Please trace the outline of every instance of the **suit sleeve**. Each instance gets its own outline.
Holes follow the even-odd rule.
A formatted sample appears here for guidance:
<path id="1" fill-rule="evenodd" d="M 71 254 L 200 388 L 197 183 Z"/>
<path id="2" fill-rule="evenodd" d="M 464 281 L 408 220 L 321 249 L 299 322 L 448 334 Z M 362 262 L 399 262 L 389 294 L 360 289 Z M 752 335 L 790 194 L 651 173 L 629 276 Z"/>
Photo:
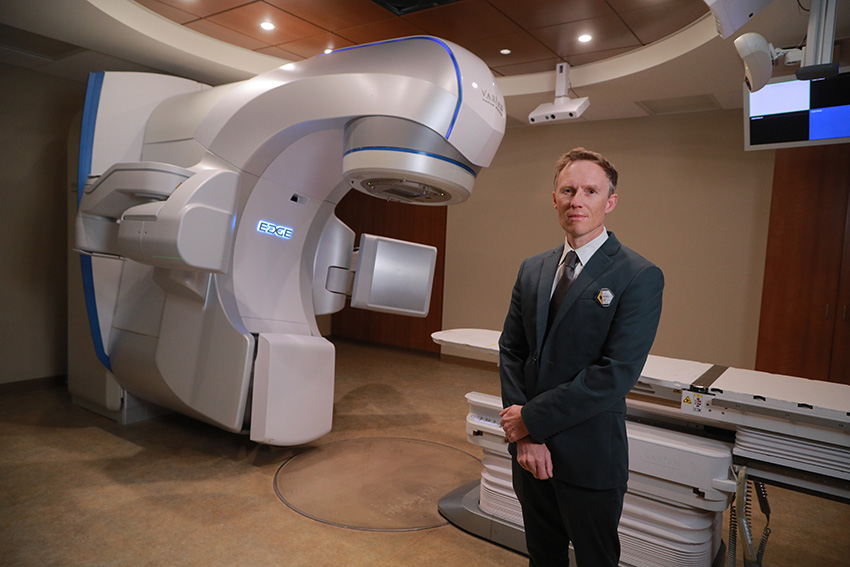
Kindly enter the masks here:
<path id="1" fill-rule="evenodd" d="M 549 438 L 605 411 L 622 411 L 622 401 L 639 377 L 655 337 L 661 313 L 664 280 L 661 270 L 652 264 L 638 271 L 623 291 L 598 360 L 578 372 L 574 378 L 536 396 L 525 404 L 522 411 L 523 420 L 533 439 L 538 442 L 543 442 Z"/>
<path id="2" fill-rule="evenodd" d="M 523 317 L 523 307 L 521 283 L 525 261 L 520 268 L 516 282 L 513 288 L 508 312 L 499 341 L 500 377 L 503 407 L 508 407 L 515 404 L 524 405 L 527 399 L 524 376 L 524 369 L 530 353 L 529 341 L 525 329 Z"/>

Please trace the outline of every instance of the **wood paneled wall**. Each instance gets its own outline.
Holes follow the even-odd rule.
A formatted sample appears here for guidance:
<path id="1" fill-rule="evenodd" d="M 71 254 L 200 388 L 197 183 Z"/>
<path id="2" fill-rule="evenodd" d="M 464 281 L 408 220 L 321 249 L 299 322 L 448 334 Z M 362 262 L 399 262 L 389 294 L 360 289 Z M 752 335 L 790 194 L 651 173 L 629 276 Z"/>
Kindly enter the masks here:
<path id="1" fill-rule="evenodd" d="M 418 206 L 385 201 L 351 190 L 336 207 L 336 215 L 355 232 L 358 243 L 361 233 L 366 233 L 434 246 L 438 250 L 429 314 L 424 318 L 419 318 L 373 312 L 347 307 L 332 317 L 332 336 L 347 338 L 438 353 L 440 348 L 431 339 L 430 334 L 442 329 L 443 290 L 447 213 L 446 206 Z"/>
<path id="2" fill-rule="evenodd" d="M 850 239 L 850 144 L 776 150 L 776 155 L 756 366 L 758 370 L 850 384 Z"/>

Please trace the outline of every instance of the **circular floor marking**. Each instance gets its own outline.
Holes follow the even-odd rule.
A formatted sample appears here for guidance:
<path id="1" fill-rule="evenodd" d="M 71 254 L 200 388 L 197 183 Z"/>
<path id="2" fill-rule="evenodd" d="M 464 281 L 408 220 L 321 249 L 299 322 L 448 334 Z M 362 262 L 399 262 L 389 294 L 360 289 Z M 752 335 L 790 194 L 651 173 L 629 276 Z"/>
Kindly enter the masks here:
<path id="1" fill-rule="evenodd" d="M 379 531 L 409 531 L 441 526 L 447 523 L 439 514 L 437 507 L 438 500 L 459 486 L 481 477 L 481 462 L 472 455 L 446 445 L 414 439 L 392 438 L 366 438 L 340 441 L 310 449 L 284 462 L 275 475 L 275 490 L 281 500 L 298 513 L 322 522 L 346 528 Z"/>

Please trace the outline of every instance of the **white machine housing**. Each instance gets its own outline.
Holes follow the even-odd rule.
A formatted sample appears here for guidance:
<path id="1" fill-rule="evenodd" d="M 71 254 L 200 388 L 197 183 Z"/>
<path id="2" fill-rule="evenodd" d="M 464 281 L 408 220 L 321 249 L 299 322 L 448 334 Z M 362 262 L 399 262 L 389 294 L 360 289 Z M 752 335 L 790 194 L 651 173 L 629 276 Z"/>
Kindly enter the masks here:
<path id="1" fill-rule="evenodd" d="M 730 36 L 745 24 L 756 14 L 768 4 L 772 0 L 704 0 L 715 19 L 716 27 L 719 35 L 724 39 Z"/>
<path id="2" fill-rule="evenodd" d="M 491 72 L 481 60 L 457 45 L 431 37 L 413 37 L 346 49 L 282 67 L 242 82 L 213 87 L 178 78 L 138 73 L 105 73 L 90 77 L 81 143 L 79 211 L 76 218 L 76 246 L 83 255 L 83 278 L 95 351 L 106 370 L 69 373 L 69 387 L 75 399 L 94 409 L 121 410 L 123 392 L 235 432 L 247 430 L 256 442 L 287 445 L 309 442 L 330 431 L 333 399 L 333 346 L 321 336 L 315 316 L 337 312 L 345 306 L 345 275 L 353 269 L 354 233 L 332 214 L 337 203 L 352 188 L 381 198 L 422 205 L 449 205 L 467 200 L 479 169 L 490 164 L 505 130 L 504 103 Z M 428 282 L 400 290 L 429 295 L 433 267 L 418 274 Z M 420 251 L 421 245 L 393 242 L 395 246 Z"/>

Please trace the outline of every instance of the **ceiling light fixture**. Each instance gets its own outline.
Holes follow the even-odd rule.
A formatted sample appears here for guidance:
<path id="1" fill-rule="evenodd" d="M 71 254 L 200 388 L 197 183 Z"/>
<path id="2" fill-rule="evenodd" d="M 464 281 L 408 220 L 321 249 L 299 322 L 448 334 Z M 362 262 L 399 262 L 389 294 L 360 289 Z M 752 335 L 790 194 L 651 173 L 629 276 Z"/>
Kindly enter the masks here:
<path id="1" fill-rule="evenodd" d="M 578 37 L 578 41 L 583 43 L 587 43 L 591 41 L 592 40 L 592 36 L 588 34 L 583 34 Z"/>
<path id="2" fill-rule="evenodd" d="M 511 50 L 506 48 L 505 49 L 501 49 L 500 52 L 503 55 L 507 55 L 511 54 Z"/>
<path id="3" fill-rule="evenodd" d="M 270 31 L 275 29 L 275 25 L 271 22 L 267 21 L 265 21 L 260 24 L 261 28 L 265 30 Z"/>
<path id="4" fill-rule="evenodd" d="M 333 52 L 333 49 L 329 48 L 326 48 L 324 51 L 325 54 L 329 54 Z"/>

